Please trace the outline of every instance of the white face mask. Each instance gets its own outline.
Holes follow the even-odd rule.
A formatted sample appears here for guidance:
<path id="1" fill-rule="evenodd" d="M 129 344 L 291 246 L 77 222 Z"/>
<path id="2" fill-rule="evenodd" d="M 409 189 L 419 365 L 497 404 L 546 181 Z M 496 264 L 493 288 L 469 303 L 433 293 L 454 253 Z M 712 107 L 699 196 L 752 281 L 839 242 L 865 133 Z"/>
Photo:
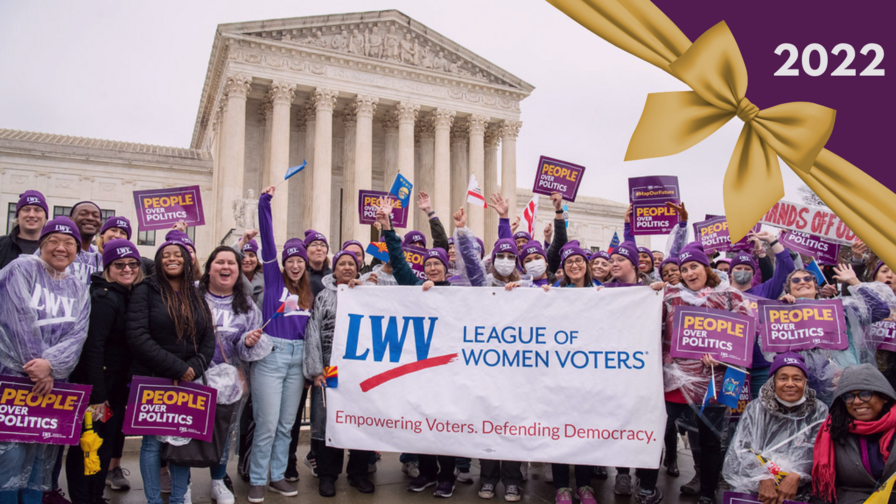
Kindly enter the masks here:
<path id="1" fill-rule="evenodd" d="M 543 259 L 537 259 L 525 264 L 526 272 L 534 278 L 538 278 L 544 274 L 546 270 L 546 261 Z"/>
<path id="2" fill-rule="evenodd" d="M 798 406 L 806 402 L 806 398 L 805 393 L 798 401 L 792 402 L 785 401 L 776 394 L 776 398 L 780 403 L 789 408 L 794 408 L 792 407 Z"/>
<path id="3" fill-rule="evenodd" d="M 512 259 L 504 259 L 496 258 L 494 262 L 494 268 L 498 274 L 505 277 L 510 276 L 513 272 L 516 266 L 516 262 Z"/>

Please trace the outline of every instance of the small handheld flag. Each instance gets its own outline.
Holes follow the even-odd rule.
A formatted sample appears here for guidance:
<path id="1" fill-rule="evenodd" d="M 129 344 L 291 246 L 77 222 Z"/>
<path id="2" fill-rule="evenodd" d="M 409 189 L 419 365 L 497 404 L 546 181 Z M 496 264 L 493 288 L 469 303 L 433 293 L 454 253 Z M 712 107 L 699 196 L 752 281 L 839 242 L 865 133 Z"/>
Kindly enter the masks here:
<path id="1" fill-rule="evenodd" d="M 261 328 L 262 330 L 269 323 L 276 318 L 281 317 L 292 312 L 299 310 L 299 295 L 289 295 L 274 314 L 272 316 Z"/>
<path id="2" fill-rule="evenodd" d="M 474 174 L 471 173 L 467 193 L 467 202 L 474 204 L 483 208 L 487 208 L 487 204 L 484 196 L 479 186 Z"/>
<path id="3" fill-rule="evenodd" d="M 523 218 L 526 222 L 528 227 L 528 234 L 532 235 L 536 220 L 537 213 L 538 199 L 538 195 L 534 195 L 531 201 L 528 203 L 523 212 Z"/>
<path id="4" fill-rule="evenodd" d="M 366 249 L 366 253 L 376 258 L 385 263 L 388 263 L 390 259 L 389 258 L 388 250 L 385 242 L 373 242 L 368 245 Z"/>
<path id="5" fill-rule="evenodd" d="M 608 254 L 613 254 L 616 248 L 619 246 L 620 242 L 618 235 L 618 232 L 614 232 L 614 235 L 608 248 L 607 251 Z"/>
<path id="6" fill-rule="evenodd" d="M 327 388 L 338 388 L 338 366 L 327 366 L 324 371 L 324 375 L 326 382 Z"/>
<path id="7" fill-rule="evenodd" d="M 413 188 L 413 184 L 409 180 L 399 173 L 396 178 L 389 192 L 400 200 L 402 204 L 402 208 L 407 208 L 410 203 L 410 195 Z"/>
<path id="8" fill-rule="evenodd" d="M 700 415 L 702 415 L 704 410 L 707 405 L 709 405 L 712 399 L 717 399 L 717 395 L 715 385 L 714 365 L 711 368 L 711 376 L 710 380 L 703 402 L 700 412 Z"/>
<path id="9" fill-rule="evenodd" d="M 814 258 L 813 258 L 811 262 L 806 266 L 806 270 L 812 273 L 817 279 L 818 285 L 822 285 L 826 283 L 826 279 L 823 273 Z"/>
<path id="10" fill-rule="evenodd" d="M 742 390 L 746 379 L 746 375 L 745 371 L 735 367 L 729 366 L 723 378 L 722 391 L 721 396 L 717 399 L 720 404 L 723 404 L 733 409 L 737 409 Z"/>
<path id="11" fill-rule="evenodd" d="M 750 450 L 758 459 L 760 464 L 763 465 L 774 478 L 776 487 L 777 487 L 784 477 L 788 476 L 788 472 L 782 470 L 782 468 L 770 460 L 764 457 L 760 454 L 750 449 Z"/>
<path id="12" fill-rule="evenodd" d="M 564 203 L 562 207 L 563 212 L 563 216 L 565 223 L 565 227 L 568 228 L 569 222 L 569 212 L 567 204 Z"/>
<path id="13" fill-rule="evenodd" d="M 285 179 L 284 180 L 288 179 L 297 173 L 303 170 L 307 165 L 306 160 L 302 160 L 304 161 L 299 165 L 294 167 L 290 167 L 287 171 L 285 175 Z"/>

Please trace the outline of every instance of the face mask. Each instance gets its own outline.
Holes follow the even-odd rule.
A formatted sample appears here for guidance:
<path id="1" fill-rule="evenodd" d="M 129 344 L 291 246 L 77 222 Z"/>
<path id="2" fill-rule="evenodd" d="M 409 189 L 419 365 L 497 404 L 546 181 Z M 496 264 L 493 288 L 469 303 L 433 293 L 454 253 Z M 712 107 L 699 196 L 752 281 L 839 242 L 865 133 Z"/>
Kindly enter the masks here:
<path id="1" fill-rule="evenodd" d="M 530 262 L 525 265 L 526 271 L 528 273 L 534 278 L 537 278 L 544 274 L 546 270 L 546 263 L 544 259 L 537 259 Z"/>
<path id="2" fill-rule="evenodd" d="M 732 273 L 735 283 L 743 285 L 751 282 L 753 277 L 752 272 L 740 270 Z"/>
<path id="3" fill-rule="evenodd" d="M 792 408 L 798 406 L 802 404 L 807 401 L 805 394 L 797 401 L 793 402 L 789 402 L 785 401 L 778 396 L 776 393 L 776 398 L 778 402 L 787 407 Z"/>
<path id="4" fill-rule="evenodd" d="M 512 259 L 497 259 L 494 261 L 494 265 L 496 272 L 502 276 L 506 277 L 512 274 L 516 266 L 516 262 Z"/>

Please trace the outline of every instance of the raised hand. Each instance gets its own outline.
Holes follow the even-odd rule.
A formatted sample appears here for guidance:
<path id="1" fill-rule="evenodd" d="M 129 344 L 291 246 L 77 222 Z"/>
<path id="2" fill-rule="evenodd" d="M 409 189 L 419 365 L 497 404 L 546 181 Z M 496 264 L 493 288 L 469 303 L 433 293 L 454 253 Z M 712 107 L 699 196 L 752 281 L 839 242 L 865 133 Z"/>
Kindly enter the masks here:
<path id="1" fill-rule="evenodd" d="M 856 260 L 863 260 L 865 253 L 867 253 L 869 249 L 868 247 L 861 239 L 857 238 L 855 242 L 852 244 L 851 249 L 853 256 Z"/>
<path id="2" fill-rule="evenodd" d="M 624 217 L 624 223 L 628 223 L 627 224 L 631 222 L 632 210 L 632 206 L 633 205 L 629 204 Z"/>
<path id="3" fill-rule="evenodd" d="M 262 190 L 262 194 L 269 194 L 273 197 L 275 193 L 276 189 L 276 186 L 272 185 L 271 185 Z"/>
<path id="4" fill-rule="evenodd" d="M 508 218 L 509 206 L 509 200 L 505 199 L 500 193 L 496 192 L 490 196 L 490 202 L 492 207 L 498 214 L 500 218 Z"/>
<path id="5" fill-rule="evenodd" d="M 544 237 L 546 242 L 550 243 L 553 235 L 553 223 L 549 221 L 546 225 L 544 229 Z"/>
<path id="6" fill-rule="evenodd" d="M 562 195 L 559 192 L 553 191 L 550 197 L 552 203 L 556 211 L 562 211 L 563 201 Z"/>
<path id="7" fill-rule="evenodd" d="M 421 190 L 418 194 L 416 203 L 420 210 L 427 214 L 432 211 L 432 208 L 430 196 L 426 193 Z"/>
<path id="8" fill-rule="evenodd" d="M 680 205 L 676 205 L 675 203 L 671 202 L 666 202 L 665 205 L 670 208 L 676 211 L 679 215 L 679 221 L 688 221 L 688 213 L 686 209 L 683 200 Z"/>
<path id="9" fill-rule="evenodd" d="M 519 216 L 517 216 L 511 224 L 511 233 L 515 233 L 518 228 L 520 225 L 521 221 Z"/>
<path id="10" fill-rule="evenodd" d="M 840 264 L 839 267 L 833 267 L 835 274 L 834 279 L 844 283 L 855 286 L 861 283 L 858 279 L 854 271 L 852 266 L 848 264 Z"/>
<path id="11" fill-rule="evenodd" d="M 183 232 L 186 232 L 187 227 L 188 227 L 186 222 L 182 220 L 180 220 L 172 226 L 172 230 L 173 229 Z"/>
<path id="12" fill-rule="evenodd" d="M 382 230 L 391 230 L 392 228 L 391 224 L 392 204 L 392 200 L 389 198 L 385 198 L 382 203 L 377 209 L 376 216 L 376 221 L 380 226 Z"/>
<path id="13" fill-rule="evenodd" d="M 458 211 L 453 214 L 454 223 L 456 228 L 461 228 L 465 227 L 466 221 L 466 214 L 464 208 L 460 208 Z"/>

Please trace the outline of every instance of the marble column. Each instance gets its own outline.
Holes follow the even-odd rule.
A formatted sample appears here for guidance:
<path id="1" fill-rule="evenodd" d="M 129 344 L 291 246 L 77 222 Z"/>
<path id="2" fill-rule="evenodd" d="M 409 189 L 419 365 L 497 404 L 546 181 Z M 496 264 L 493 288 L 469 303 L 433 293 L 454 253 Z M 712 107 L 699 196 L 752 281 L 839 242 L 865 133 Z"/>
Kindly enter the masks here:
<path id="1" fill-rule="evenodd" d="M 451 211 L 452 213 L 465 206 L 467 185 L 469 180 L 468 155 L 468 149 L 467 145 L 469 133 L 469 121 L 467 117 L 455 121 L 451 131 Z"/>
<path id="2" fill-rule="evenodd" d="M 388 191 L 393 183 L 398 172 L 398 128 L 399 124 L 398 111 L 393 109 L 386 111 L 381 121 L 384 132 L 384 157 L 383 170 L 384 174 L 383 185 L 383 191 Z"/>
<path id="3" fill-rule="evenodd" d="M 437 108 L 432 113 L 431 118 L 434 130 L 433 190 L 431 196 L 433 209 L 440 218 L 450 236 L 453 222 L 451 207 L 451 173 L 450 132 L 455 115 L 455 111 L 443 108 Z"/>
<path id="4" fill-rule="evenodd" d="M 245 182 L 243 187 L 250 188 L 255 188 L 256 184 L 260 184 L 260 190 L 270 185 L 268 182 L 270 178 L 270 168 L 273 115 L 273 105 L 270 92 L 263 100 L 260 106 L 259 115 L 259 121 L 264 129 L 263 139 L 264 137 L 262 163 L 257 177 L 253 177 L 251 184 Z"/>
<path id="5" fill-rule="evenodd" d="M 484 175 L 484 135 L 488 117 L 482 115 L 474 114 L 469 117 L 469 134 L 468 159 L 469 173 L 475 176 L 480 188 L 483 189 Z M 484 209 L 479 206 L 471 204 L 466 204 L 468 219 L 468 226 L 476 236 L 484 239 L 484 222 L 486 212 L 494 212 L 490 209 Z M 488 201 L 488 195 L 483 191 L 484 196 Z M 489 247 L 495 242 L 486 242 Z M 462 199 L 466 201 L 466 190 Z M 469 175 L 467 175 L 467 185 L 469 182 Z"/>
<path id="6" fill-rule="evenodd" d="M 269 96 L 272 103 L 272 117 L 270 135 L 269 171 L 268 178 L 262 185 L 275 185 L 283 181 L 289 165 L 290 108 L 296 85 L 285 82 L 275 81 L 270 86 Z M 288 187 L 281 185 L 275 197 L 272 201 L 272 222 L 274 233 L 275 243 L 284 244 L 287 238 L 287 226 L 289 210 L 289 194 Z"/>
<path id="7" fill-rule="evenodd" d="M 334 245 L 336 241 L 340 243 L 351 238 L 359 224 L 354 216 L 357 212 L 355 201 L 352 195 L 357 193 L 355 175 L 356 114 L 354 108 L 350 102 L 342 112 L 341 117 L 344 125 L 343 148 L 343 189 L 341 203 L 341 237 L 333 237 Z"/>
<path id="8" fill-rule="evenodd" d="M 214 191 L 217 196 L 217 224 L 214 231 L 215 240 L 221 240 L 232 229 L 236 227 L 233 205 L 236 200 L 242 197 L 242 192 L 244 174 L 245 152 L 246 103 L 251 84 L 251 77 L 240 73 L 227 77 L 224 88 L 227 102 L 224 116 L 222 154 L 217 165 L 220 172 L 219 186 Z"/>
<path id="9" fill-rule="evenodd" d="M 287 234 L 288 238 L 303 236 L 302 219 L 302 192 L 303 188 L 302 183 L 309 172 L 303 171 L 289 179 L 285 184 L 288 188 L 291 205 L 289 209 L 289 217 L 287 221 Z M 293 107 L 291 111 L 292 124 L 290 136 L 290 153 L 289 166 L 297 166 L 301 164 L 305 156 L 305 145 L 306 127 L 302 107 Z"/>
<path id="10" fill-rule="evenodd" d="M 418 191 L 427 192 L 432 203 L 434 195 L 434 129 L 431 115 L 417 122 L 416 129 L 416 136 L 419 147 L 419 163 L 416 167 L 417 185 Z M 419 224 L 417 229 L 426 235 L 428 244 L 432 247 L 432 237 L 430 227 L 428 223 L 429 218 L 423 211 L 415 210 Z M 444 216 L 440 216 L 444 226 Z M 413 207 L 416 208 L 416 202 Z"/>
<path id="11" fill-rule="evenodd" d="M 498 146 L 500 139 L 500 132 L 496 123 L 490 123 L 485 131 L 484 138 L 484 172 L 482 184 L 483 189 L 487 197 L 498 191 Z M 499 218 L 496 212 L 490 210 L 486 212 L 484 222 L 484 241 L 488 244 L 493 244 L 498 238 L 497 227 Z"/>
<path id="12" fill-rule="evenodd" d="M 501 161 L 502 173 L 502 192 L 505 198 L 509 199 L 509 216 L 511 223 L 517 214 L 516 209 L 516 188 L 517 184 L 516 180 L 516 141 L 523 122 L 512 120 L 506 120 L 500 122 L 502 146 L 502 157 Z"/>
<path id="13" fill-rule="evenodd" d="M 398 112 L 399 123 L 398 136 L 398 172 L 402 174 L 411 184 L 415 183 L 414 149 L 415 145 L 414 138 L 414 127 L 416 119 L 420 106 L 409 102 L 401 102 L 395 105 Z M 416 186 L 410 197 L 406 232 L 415 229 L 415 224 L 414 213 L 416 193 Z"/>
<path id="14" fill-rule="evenodd" d="M 311 215 L 311 228 L 321 233 L 329 234 L 331 229 L 332 171 L 332 127 L 333 113 L 338 93 L 335 89 L 317 88 L 314 90 L 315 124 L 315 143 L 314 162 L 312 168 L 313 203 Z"/>
<path id="15" fill-rule="evenodd" d="M 315 163 L 316 114 L 314 104 L 314 98 L 313 94 L 306 99 L 303 109 L 303 113 L 305 126 L 305 141 L 303 159 L 309 164 L 304 171 L 292 177 L 298 179 L 301 186 L 301 200 L 302 216 L 300 233 L 295 237 L 304 238 L 304 231 L 312 227 L 312 222 L 311 218 L 314 205 L 313 175 Z"/>
<path id="16" fill-rule="evenodd" d="M 353 177 L 354 192 L 344 191 L 344 199 L 350 200 L 351 209 L 349 213 L 343 213 L 345 219 L 351 220 L 354 224 L 353 234 L 344 234 L 344 239 L 354 239 L 366 244 L 370 239 L 370 227 L 360 225 L 358 211 L 358 191 L 362 189 L 372 189 L 373 153 L 373 116 L 378 102 L 377 98 L 367 95 L 358 95 L 352 103 L 356 118 L 356 125 L 354 149 L 354 172 L 352 177 L 346 169 L 346 180 Z"/>

